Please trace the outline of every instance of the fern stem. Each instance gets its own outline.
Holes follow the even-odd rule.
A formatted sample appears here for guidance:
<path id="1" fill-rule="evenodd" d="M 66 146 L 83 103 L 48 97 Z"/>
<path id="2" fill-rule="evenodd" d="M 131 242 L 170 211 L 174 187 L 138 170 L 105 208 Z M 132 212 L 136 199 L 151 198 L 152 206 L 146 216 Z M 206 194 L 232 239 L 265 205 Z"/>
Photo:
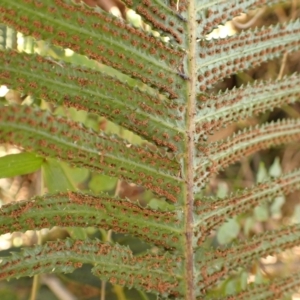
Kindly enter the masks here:
<path id="1" fill-rule="evenodd" d="M 187 181 L 186 186 L 187 192 L 186 190 L 185 221 L 186 245 L 186 280 L 187 290 L 185 298 L 187 300 L 191 300 L 195 299 L 194 288 L 194 267 L 193 238 L 193 203 L 194 199 L 193 188 L 193 181 L 194 173 L 193 169 L 194 147 L 194 138 L 195 126 L 194 117 L 196 106 L 196 33 L 196 29 L 195 24 L 197 24 L 195 11 L 196 9 L 194 1 L 189 1 L 188 8 L 188 16 L 190 21 L 188 27 L 188 69 L 190 77 L 188 84 L 188 89 L 187 129 L 187 138 L 186 142 L 187 148 L 187 155 L 185 159 L 185 169 Z"/>

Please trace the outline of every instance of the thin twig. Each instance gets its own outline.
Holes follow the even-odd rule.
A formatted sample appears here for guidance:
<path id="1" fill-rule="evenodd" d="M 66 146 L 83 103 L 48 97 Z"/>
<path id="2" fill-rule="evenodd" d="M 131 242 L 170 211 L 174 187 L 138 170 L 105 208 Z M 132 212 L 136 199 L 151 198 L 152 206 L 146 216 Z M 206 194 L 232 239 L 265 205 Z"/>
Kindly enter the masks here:
<path id="1" fill-rule="evenodd" d="M 33 280 L 31 291 L 30 300 L 36 300 L 39 286 L 40 280 L 40 276 L 41 275 L 38 274 L 34 275 Z M 41 171 L 37 172 L 36 173 L 36 179 L 35 184 L 36 182 L 35 189 L 35 193 L 41 195 L 42 193 L 42 175 Z M 42 244 L 42 236 L 41 231 L 36 231 L 37 239 L 37 244 L 40 245 Z"/>
<path id="2" fill-rule="evenodd" d="M 263 14 L 266 10 L 266 7 L 265 7 L 261 9 L 252 17 L 254 18 L 250 19 L 247 23 L 239 23 L 237 20 L 233 19 L 232 22 L 236 28 L 237 27 L 239 29 L 247 29 L 253 25 Z"/>
<path id="3" fill-rule="evenodd" d="M 101 283 L 101 287 L 100 300 L 105 300 L 105 293 L 106 285 L 106 281 L 102 280 Z"/>
<path id="4" fill-rule="evenodd" d="M 101 287 L 100 300 L 105 300 L 106 288 L 106 281 L 102 280 L 101 283 Z M 121 180 L 118 180 L 117 182 L 115 191 L 114 195 L 117 197 L 120 191 L 121 185 Z M 106 237 L 106 241 L 110 242 L 111 240 L 112 230 L 108 230 Z"/>
<path id="5" fill-rule="evenodd" d="M 295 20 L 297 16 L 297 11 L 296 6 L 297 8 L 297 1 L 299 0 L 293 0 L 291 6 L 291 20 Z"/>
<path id="6" fill-rule="evenodd" d="M 285 68 L 288 55 L 288 52 L 285 52 L 283 56 L 281 65 L 279 73 L 277 77 L 277 81 L 278 80 L 282 79 L 284 71 Z"/>
<path id="7" fill-rule="evenodd" d="M 58 299 L 63 300 L 77 300 L 77 298 L 69 292 L 57 277 L 52 275 L 43 275 L 41 278 L 41 282 L 47 286 L 55 295 Z"/>
<path id="8" fill-rule="evenodd" d="M 34 275 L 31 291 L 30 298 L 30 300 L 36 300 L 37 296 L 38 289 L 39 285 L 39 276 L 41 275 Z"/>

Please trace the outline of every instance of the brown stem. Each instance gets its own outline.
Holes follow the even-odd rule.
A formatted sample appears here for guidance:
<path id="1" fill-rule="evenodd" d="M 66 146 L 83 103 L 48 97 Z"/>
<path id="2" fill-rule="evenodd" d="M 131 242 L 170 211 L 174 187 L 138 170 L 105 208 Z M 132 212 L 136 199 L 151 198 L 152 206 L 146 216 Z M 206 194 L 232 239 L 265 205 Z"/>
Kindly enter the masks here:
<path id="1" fill-rule="evenodd" d="M 190 20 L 188 28 L 188 42 L 189 46 L 188 55 L 188 69 L 190 77 L 188 85 L 188 92 L 187 129 L 188 127 L 186 144 L 187 150 L 187 155 L 185 159 L 185 172 L 187 181 L 186 186 L 185 220 L 186 248 L 185 254 L 186 256 L 186 280 L 187 290 L 185 298 L 187 300 L 191 300 L 195 299 L 194 274 L 193 270 L 194 264 L 194 256 L 192 243 L 193 241 L 193 206 L 194 198 L 193 187 L 194 169 L 193 165 L 194 155 L 194 138 L 195 126 L 194 117 L 196 109 L 196 35 L 196 16 L 195 12 L 196 10 L 194 1 L 190 1 L 188 9 L 189 19 Z"/>

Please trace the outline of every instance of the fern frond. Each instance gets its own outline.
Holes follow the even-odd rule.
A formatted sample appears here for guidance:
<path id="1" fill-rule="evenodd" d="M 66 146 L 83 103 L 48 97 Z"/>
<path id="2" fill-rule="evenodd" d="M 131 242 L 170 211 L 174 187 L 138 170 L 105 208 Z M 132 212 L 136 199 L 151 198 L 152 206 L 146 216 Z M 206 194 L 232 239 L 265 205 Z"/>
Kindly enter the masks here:
<path id="1" fill-rule="evenodd" d="M 213 251 L 203 253 L 201 248 L 196 255 L 196 260 L 199 264 L 199 271 L 197 274 L 199 290 L 205 290 L 215 284 L 226 275 L 230 274 L 233 271 L 241 266 L 246 267 L 252 264 L 253 262 L 261 257 L 265 257 L 268 255 L 272 255 L 284 250 L 289 249 L 298 245 L 300 236 L 300 224 L 290 226 L 276 230 L 253 236 L 250 242 L 248 239 L 244 241 L 239 242 L 234 245 L 223 248 L 225 249 L 220 248 Z"/>
<path id="2" fill-rule="evenodd" d="M 205 236 L 229 219 L 238 215 L 246 212 L 258 205 L 260 205 L 273 200 L 278 196 L 287 195 L 300 188 L 300 170 L 296 170 L 277 178 L 275 178 L 268 182 L 261 183 L 254 187 L 248 190 L 245 190 L 235 193 L 224 199 L 209 198 L 201 196 L 196 197 L 194 204 L 195 222 L 194 221 L 195 237 L 198 237 L 197 246 L 199 246 L 203 243 Z"/>
<path id="3" fill-rule="evenodd" d="M 0 118 L 0 141 L 15 144 L 24 148 L 29 151 L 33 151 L 42 156 L 47 156 L 61 159 L 66 161 L 75 166 L 79 166 L 102 173 L 103 172 L 113 177 L 117 177 L 143 185 L 170 200 L 176 202 L 181 192 L 180 184 L 181 180 L 179 174 L 180 169 L 177 162 L 162 154 L 153 152 L 148 149 L 142 147 L 129 144 L 125 141 L 115 136 L 108 136 L 103 134 L 98 134 L 82 127 L 79 123 L 73 122 L 64 118 L 51 115 L 45 111 L 41 111 L 28 106 L 13 106 L 11 107 L 2 107 Z M 119 166 L 118 170 L 115 165 Z"/>
<path id="4" fill-rule="evenodd" d="M 131 0 L 124 0 L 123 2 L 127 4 L 131 8 L 137 12 L 141 16 L 142 16 L 144 21 L 152 25 L 156 29 L 171 37 L 179 44 L 186 44 L 184 32 L 186 28 L 186 20 L 181 16 L 180 12 L 177 12 L 175 6 L 173 10 L 165 4 L 164 1 L 156 0 L 149 1 Z"/>
<path id="5" fill-rule="evenodd" d="M 184 52 L 170 47 L 166 44 L 142 31 L 134 28 L 111 15 L 104 12 L 100 13 L 94 10 L 72 4 L 71 1 L 55 0 L 46 0 L 42 2 L 29 2 L 25 0 L 16 1 L 2 0 L 0 8 L 1 15 L 0 22 L 5 24 L 27 35 L 31 35 L 37 39 L 50 40 L 52 44 L 65 48 L 69 48 L 92 59 L 114 68 L 145 83 L 152 85 L 165 92 L 172 98 L 182 98 L 184 80 L 177 74 Z"/>
<path id="6" fill-rule="evenodd" d="M 253 84 L 242 87 L 214 95 L 199 95 L 198 113 L 195 119 L 196 125 L 196 131 L 199 139 L 206 139 L 208 134 L 212 134 L 214 130 L 218 130 L 219 128 L 236 121 L 242 120 L 253 115 L 270 110 L 283 105 L 292 103 L 296 101 L 300 101 L 300 77 L 296 74 L 286 77 L 280 80 L 264 82 L 260 81 Z"/>
<path id="7" fill-rule="evenodd" d="M 281 278 L 277 278 L 265 284 L 253 284 L 245 290 L 233 296 L 223 297 L 222 300 L 242 300 L 246 299 L 257 300 L 264 300 L 285 299 L 291 296 L 300 285 L 300 273 L 297 272 Z M 200 298 L 196 299 L 200 300 Z"/>
<path id="8" fill-rule="evenodd" d="M 228 21 L 238 16 L 242 13 L 247 11 L 249 8 L 252 9 L 264 5 L 271 5 L 282 2 L 281 0 L 271 0 L 265 1 L 247 0 L 242 2 L 237 0 L 231 1 L 217 0 L 211 1 L 201 0 L 197 2 L 197 16 L 199 24 L 197 31 L 199 38 L 205 38 L 205 35 L 212 31 L 215 27 Z"/>
<path id="9" fill-rule="evenodd" d="M 198 81 L 197 86 L 200 92 L 212 87 L 217 82 L 223 78 L 228 77 L 232 74 L 257 66 L 264 61 L 272 59 L 281 55 L 286 52 L 297 51 L 300 47 L 299 35 L 300 31 L 300 19 L 286 24 L 280 24 L 272 27 L 256 29 L 252 31 L 246 31 L 228 38 L 209 41 L 205 40 L 201 40 L 198 45 L 198 49 L 199 57 L 197 61 Z"/>
<path id="10" fill-rule="evenodd" d="M 86 227 L 88 226 L 107 229 L 111 229 L 116 232 L 131 234 L 140 238 L 147 242 L 170 249 L 172 248 L 180 249 L 183 243 L 183 239 L 180 227 L 182 213 L 178 210 L 171 212 L 156 211 L 141 207 L 128 201 L 105 195 L 99 195 L 95 196 L 91 195 L 72 192 L 40 196 L 27 201 L 20 201 L 1 206 L 0 215 L 0 234 L 16 231 L 22 231 L 49 228 L 56 226 L 67 227 Z"/>
<path id="11" fill-rule="evenodd" d="M 33 248 L 26 248 L 20 253 L 14 253 L 9 257 L 3 257 L 0 266 L 0 278 L 4 279 L 18 278 L 26 276 L 32 276 L 37 274 L 58 272 L 69 273 L 73 271 L 77 268 L 81 268 L 83 264 L 91 264 L 93 267 L 92 272 L 99 277 L 114 284 L 124 285 L 141 289 L 141 290 L 159 292 L 162 294 L 177 294 L 180 287 L 181 276 L 179 275 L 182 263 L 182 259 L 168 254 L 163 255 L 147 253 L 139 256 L 133 256 L 132 252 L 127 248 L 119 245 L 112 245 L 101 242 L 97 240 L 77 240 L 67 239 L 54 242 L 48 242 L 42 246 L 38 245 Z M 146 274 L 144 270 L 147 270 Z"/>
<path id="12" fill-rule="evenodd" d="M 264 125 L 246 129 L 224 140 L 204 146 L 203 144 L 198 144 L 197 148 L 198 152 L 196 156 L 196 169 L 197 169 L 195 178 L 196 190 L 197 192 L 204 185 L 208 177 L 220 171 L 220 170 L 242 158 L 260 150 L 280 145 L 298 141 L 300 137 L 300 120 L 286 119 L 285 120 L 274 122 Z"/>
<path id="13" fill-rule="evenodd" d="M 183 148 L 183 143 L 184 135 L 182 130 L 185 110 L 183 106 L 166 100 L 160 95 L 155 96 L 143 91 L 136 87 L 132 87 L 114 78 L 97 71 L 82 67 L 76 67 L 69 64 L 65 64 L 61 66 L 55 64 L 50 60 L 37 55 L 30 55 L 23 53 L 19 53 L 12 51 L 0 52 L 0 75 L 1 83 L 5 84 L 9 87 L 41 98 L 55 104 L 61 104 L 99 114 L 108 118 L 118 124 L 124 126 L 147 139 L 161 146 L 165 146 L 175 151 L 177 151 Z"/>
<path id="14" fill-rule="evenodd" d="M 279 3 L 279 0 L 211 0 L 124 0 L 125 4 L 119 0 L 0 0 L 0 23 L 14 31 L 37 40 L 36 46 L 51 44 L 51 50 L 63 52 L 68 48 L 76 52 L 73 57 L 63 58 L 66 62 L 60 63 L 39 55 L 29 55 L 6 50 L 0 53 L 0 84 L 54 104 L 67 106 L 101 115 L 137 134 L 149 142 L 134 145 L 119 137 L 89 130 L 81 124 L 31 106 L 0 106 L 0 142 L 16 145 L 39 155 L 37 163 L 42 165 L 48 189 L 55 194 L 36 197 L 23 201 L 2 206 L 0 213 L 0 233 L 61 226 L 76 227 L 80 230 L 87 226 L 113 230 L 118 233 L 132 235 L 151 245 L 151 250 L 135 256 L 129 248 L 98 241 L 68 239 L 37 246 L 3 258 L 0 263 L 0 280 L 51 272 L 70 272 L 86 263 L 92 265 L 92 272 L 102 280 L 156 294 L 158 299 L 192 300 L 209 298 L 216 284 L 232 275 L 241 266 L 248 267 L 261 257 L 294 247 L 300 240 L 300 225 L 294 225 L 239 240 L 231 240 L 229 245 L 211 248 L 212 234 L 222 223 L 274 198 L 300 189 L 300 169 L 221 199 L 204 197 L 199 192 L 213 175 L 234 162 L 263 149 L 300 141 L 300 120 L 285 120 L 246 129 L 218 142 L 208 143 L 204 139 L 215 130 L 232 122 L 299 100 L 300 92 L 300 74 L 282 78 L 287 56 L 290 52 L 300 49 L 300 19 L 295 18 L 295 3 L 285 11 L 291 14 L 290 23 L 258 28 L 239 33 L 234 36 L 209 40 L 207 34 L 217 26 L 252 8 Z M 135 183 L 135 189 L 151 190 L 141 195 L 148 205 L 144 208 L 131 202 L 106 194 L 95 195 L 77 192 L 75 186 L 61 167 L 59 159 L 72 165 L 120 179 L 115 189 L 115 195 L 129 196 L 123 180 Z M 250 85 L 222 93 L 216 92 L 220 80 L 279 56 L 285 53 L 279 77 L 284 79 Z M 250 294 L 251 289 L 239 294 L 240 299 L 264 296 L 270 299 L 286 295 L 299 284 L 299 275 L 277 281 L 278 286 L 259 286 Z M 80 178 L 80 188 L 92 187 L 96 174 L 90 173 Z M 109 14 L 108 2 L 121 8 L 122 19 Z M 82 65 L 76 65 L 78 57 Z"/>

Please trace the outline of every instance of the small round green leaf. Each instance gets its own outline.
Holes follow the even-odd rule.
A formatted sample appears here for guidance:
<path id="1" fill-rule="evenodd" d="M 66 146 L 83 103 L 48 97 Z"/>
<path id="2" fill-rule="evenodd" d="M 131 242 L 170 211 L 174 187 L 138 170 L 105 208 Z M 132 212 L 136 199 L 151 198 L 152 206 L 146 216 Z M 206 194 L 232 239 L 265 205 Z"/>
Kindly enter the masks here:
<path id="1" fill-rule="evenodd" d="M 6 156 L 0 157 L 0 178 L 14 177 L 15 176 L 27 174 L 32 173 L 36 171 L 40 168 L 43 163 L 44 159 L 41 157 L 33 153 L 27 153 L 25 152 L 23 153 L 7 155 Z"/>
<path id="2" fill-rule="evenodd" d="M 240 231 L 240 225 L 235 219 L 231 219 L 222 226 L 221 227 L 217 234 L 217 238 L 219 243 L 221 244 L 225 244 L 229 243 L 238 236 L 238 235 Z"/>

